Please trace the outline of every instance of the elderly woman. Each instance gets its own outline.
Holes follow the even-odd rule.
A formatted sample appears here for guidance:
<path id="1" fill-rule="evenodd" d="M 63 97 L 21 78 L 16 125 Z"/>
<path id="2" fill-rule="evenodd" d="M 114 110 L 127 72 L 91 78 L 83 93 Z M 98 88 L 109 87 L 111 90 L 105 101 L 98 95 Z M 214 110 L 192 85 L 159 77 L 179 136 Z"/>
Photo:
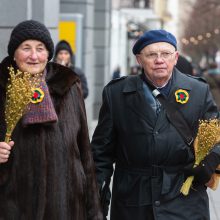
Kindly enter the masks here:
<path id="1" fill-rule="evenodd" d="M 0 65 L 0 164 L 0 219 L 39 220 L 47 219 L 71 220 L 101 220 L 102 216 L 99 205 L 99 201 L 95 179 L 94 166 L 90 149 L 86 118 L 83 98 L 81 92 L 79 79 L 70 69 L 58 64 L 47 62 L 52 59 L 54 47 L 50 34 L 46 27 L 37 21 L 29 20 L 19 23 L 12 31 L 8 46 L 8 52 L 9 56 L 4 59 Z M 28 72 L 34 75 L 38 74 L 42 78 L 39 85 L 44 96 L 38 103 L 30 103 L 28 110 L 17 124 L 12 134 L 12 141 L 8 143 L 4 142 L 6 132 L 5 113 L 6 86 L 9 75 L 8 67 L 12 66 L 23 72 Z"/>

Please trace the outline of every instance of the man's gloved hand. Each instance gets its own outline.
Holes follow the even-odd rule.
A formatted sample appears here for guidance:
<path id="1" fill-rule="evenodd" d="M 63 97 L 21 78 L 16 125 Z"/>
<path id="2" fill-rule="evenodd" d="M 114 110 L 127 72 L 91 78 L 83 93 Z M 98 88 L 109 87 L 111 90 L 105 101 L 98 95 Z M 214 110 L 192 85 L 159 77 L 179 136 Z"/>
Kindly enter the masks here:
<path id="1" fill-rule="evenodd" d="M 187 172 L 187 175 L 191 175 L 195 177 L 195 181 L 199 184 L 203 184 L 203 185 L 207 183 L 211 178 L 212 174 L 215 173 L 215 170 L 220 163 L 220 155 L 214 152 L 212 152 L 208 154 L 200 164 L 196 167 L 191 169 L 191 172 Z"/>

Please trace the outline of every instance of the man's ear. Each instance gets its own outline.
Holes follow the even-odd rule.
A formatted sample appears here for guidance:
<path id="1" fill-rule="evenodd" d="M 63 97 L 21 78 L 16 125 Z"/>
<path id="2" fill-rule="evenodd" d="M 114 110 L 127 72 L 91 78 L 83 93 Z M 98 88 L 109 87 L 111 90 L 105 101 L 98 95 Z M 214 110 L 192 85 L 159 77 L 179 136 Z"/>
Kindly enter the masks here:
<path id="1" fill-rule="evenodd" d="M 139 54 L 137 54 L 136 57 L 136 59 L 141 68 L 142 68 L 142 62 L 141 58 Z"/>
<path id="2" fill-rule="evenodd" d="M 177 52 L 176 50 L 175 57 L 175 65 L 176 65 L 178 60 L 179 54 L 178 50 Z"/>

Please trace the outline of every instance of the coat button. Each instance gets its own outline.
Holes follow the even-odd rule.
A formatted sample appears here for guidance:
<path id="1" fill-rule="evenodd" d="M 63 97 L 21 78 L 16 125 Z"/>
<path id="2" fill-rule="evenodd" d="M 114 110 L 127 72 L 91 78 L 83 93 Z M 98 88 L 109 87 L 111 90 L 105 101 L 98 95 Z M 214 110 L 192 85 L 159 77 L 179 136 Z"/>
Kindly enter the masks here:
<path id="1" fill-rule="evenodd" d="M 158 206 L 156 207 L 160 206 L 160 201 L 155 201 L 155 206 Z"/>

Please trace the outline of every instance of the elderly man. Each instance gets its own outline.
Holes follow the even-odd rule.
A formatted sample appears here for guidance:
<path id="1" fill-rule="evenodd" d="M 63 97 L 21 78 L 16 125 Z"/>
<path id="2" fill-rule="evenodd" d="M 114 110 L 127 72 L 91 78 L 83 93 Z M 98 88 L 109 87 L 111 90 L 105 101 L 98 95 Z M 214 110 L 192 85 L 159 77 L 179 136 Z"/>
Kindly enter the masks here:
<path id="1" fill-rule="evenodd" d="M 217 144 L 197 168 L 192 168 L 195 161 L 192 144 L 197 132 L 199 119 L 207 119 L 219 117 L 216 106 L 210 94 L 208 85 L 202 79 L 182 74 L 174 67 L 178 59 L 177 44 L 175 37 L 170 33 L 164 30 L 152 30 L 145 33 L 138 39 L 133 48 L 133 52 L 143 71 L 142 75 L 130 76 L 111 81 L 103 90 L 103 102 L 100 112 L 99 121 L 93 136 L 92 143 L 93 152 L 103 205 L 108 205 L 108 184 L 113 172 L 113 164 L 115 164 L 111 205 L 111 220 L 118 220 L 205 220 L 209 220 L 209 207 L 206 186 L 220 161 L 220 149 Z M 180 192 L 181 186 L 188 175 L 195 175 L 195 180 L 188 196 L 183 196 Z M 104 213 L 108 209 L 104 207 Z"/>

